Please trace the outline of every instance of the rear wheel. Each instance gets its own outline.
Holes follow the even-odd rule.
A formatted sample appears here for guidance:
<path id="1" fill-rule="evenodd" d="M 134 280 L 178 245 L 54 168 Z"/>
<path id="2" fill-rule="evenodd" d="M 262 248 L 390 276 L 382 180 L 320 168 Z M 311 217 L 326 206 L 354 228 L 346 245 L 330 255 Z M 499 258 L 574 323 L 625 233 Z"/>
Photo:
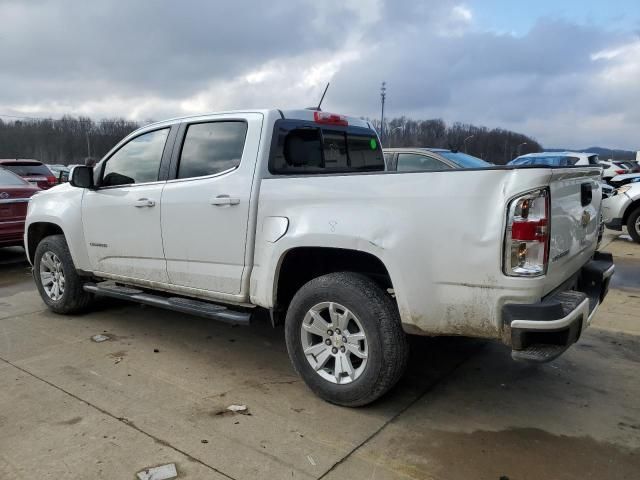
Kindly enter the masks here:
<path id="1" fill-rule="evenodd" d="M 406 337 L 402 329 L 396 305 L 387 293 L 370 279 L 360 274 L 342 272 L 325 275 L 312 280 L 303 286 L 295 295 L 289 307 L 285 323 L 285 332 L 288 352 L 295 369 L 313 391 L 322 398 L 332 403 L 347 406 L 361 406 L 372 402 L 392 388 L 402 375 L 406 366 L 408 355 L 408 347 Z"/>
<path id="2" fill-rule="evenodd" d="M 83 290 L 81 277 L 77 273 L 74 265 L 65 239 L 63 235 L 52 235 L 44 238 L 38 245 L 34 254 L 33 271 L 35 282 L 41 297 L 47 306 L 54 312 L 64 314 L 77 313 L 86 309 L 93 299 L 93 295 Z"/>
<path id="3" fill-rule="evenodd" d="M 640 206 L 630 214 L 627 223 L 627 229 L 629 234 L 635 242 L 640 243 Z"/>

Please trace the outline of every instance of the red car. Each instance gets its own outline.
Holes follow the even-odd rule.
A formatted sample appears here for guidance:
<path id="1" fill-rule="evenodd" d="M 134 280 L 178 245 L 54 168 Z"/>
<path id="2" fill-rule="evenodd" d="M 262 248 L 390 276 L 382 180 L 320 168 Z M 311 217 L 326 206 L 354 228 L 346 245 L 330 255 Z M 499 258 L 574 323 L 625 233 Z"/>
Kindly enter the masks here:
<path id="1" fill-rule="evenodd" d="M 41 189 L 47 189 L 55 186 L 58 182 L 56 177 L 46 165 L 39 161 L 28 159 L 0 159 L 0 167 L 2 167 L 13 172 L 26 180 L 30 183 L 37 186 Z"/>
<path id="2" fill-rule="evenodd" d="M 23 240 L 24 226 L 28 203 L 31 196 L 41 189 L 31 184 L 15 174 L 7 170 L 0 167 L 0 247 L 23 245 Z"/>

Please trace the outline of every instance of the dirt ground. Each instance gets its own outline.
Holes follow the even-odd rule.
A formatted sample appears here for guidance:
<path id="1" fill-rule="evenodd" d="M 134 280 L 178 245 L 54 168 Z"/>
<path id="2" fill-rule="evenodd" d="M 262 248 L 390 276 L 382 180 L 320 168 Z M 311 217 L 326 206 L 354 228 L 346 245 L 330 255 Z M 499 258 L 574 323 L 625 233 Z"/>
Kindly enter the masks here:
<path id="1" fill-rule="evenodd" d="M 21 249 L 0 249 L 0 479 L 133 479 L 143 468 L 175 462 L 180 478 L 201 479 L 306 478 L 347 479 L 639 479 L 640 472 L 640 246 L 623 237 L 612 237 L 604 249 L 614 253 L 617 271 L 611 289 L 592 326 L 566 354 L 552 363 L 536 366 L 512 362 L 508 348 L 496 343 L 459 338 L 412 338 L 412 365 L 398 387 L 372 406 L 358 409 L 337 408 L 316 398 L 294 374 L 287 357 L 281 328 L 273 330 L 265 319 L 259 319 L 250 327 L 233 327 L 191 316 L 104 299 L 91 314 L 58 317 L 45 309 L 36 291 Z M 230 404 L 248 405 L 243 413 L 225 412 Z M 109 339 L 99 344 L 90 339 L 95 334 L 105 334 Z"/>

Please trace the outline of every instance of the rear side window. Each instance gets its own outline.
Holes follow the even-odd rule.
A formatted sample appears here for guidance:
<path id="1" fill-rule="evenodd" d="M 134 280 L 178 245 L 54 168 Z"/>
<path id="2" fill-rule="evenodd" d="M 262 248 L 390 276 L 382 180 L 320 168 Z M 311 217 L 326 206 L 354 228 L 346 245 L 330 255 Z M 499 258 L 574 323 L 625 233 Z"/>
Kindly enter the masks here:
<path id="1" fill-rule="evenodd" d="M 599 159 L 598 155 L 591 155 L 588 157 L 588 161 L 590 165 L 598 165 L 599 161 Z"/>
<path id="2" fill-rule="evenodd" d="M 50 170 L 44 164 L 36 163 L 28 163 L 15 163 L 2 165 L 2 167 L 15 173 L 21 176 L 51 176 L 52 174 Z"/>
<path id="3" fill-rule="evenodd" d="M 414 171 L 437 170 L 448 170 L 452 168 L 441 161 L 429 156 L 410 153 L 399 153 L 397 163 L 397 171 Z"/>
<path id="4" fill-rule="evenodd" d="M 274 143 L 272 147 L 269 169 L 274 174 L 309 174 L 342 173 L 374 171 L 385 171 L 384 157 L 375 133 L 367 128 L 356 127 L 336 128 L 321 128 L 310 122 L 285 121 L 280 125 L 276 124 Z"/>
<path id="5" fill-rule="evenodd" d="M 242 121 L 220 121 L 205 123 L 193 124 L 188 127 L 182 149 L 178 170 L 178 178 L 188 178 L 212 175 L 237 167 L 240 163 L 244 147 L 247 130 L 247 124 Z"/>

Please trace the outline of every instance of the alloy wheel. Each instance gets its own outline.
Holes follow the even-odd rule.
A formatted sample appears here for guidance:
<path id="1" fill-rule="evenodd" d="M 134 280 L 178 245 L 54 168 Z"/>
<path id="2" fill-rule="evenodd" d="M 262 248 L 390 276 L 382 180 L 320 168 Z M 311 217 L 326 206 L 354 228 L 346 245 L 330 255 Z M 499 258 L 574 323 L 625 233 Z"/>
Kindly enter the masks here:
<path id="1" fill-rule="evenodd" d="M 365 331 L 357 317 L 347 308 L 337 302 L 322 302 L 314 306 L 307 312 L 301 325 L 301 340 L 304 354 L 309 364 L 323 379 L 336 384 L 347 384 L 353 382 L 361 376 L 366 368 L 368 355 L 368 343 Z"/>
<path id="2" fill-rule="evenodd" d="M 65 277 L 62 263 L 57 255 L 51 251 L 47 251 L 43 255 L 40 261 L 39 272 L 42 285 L 47 296 L 54 301 L 61 299 L 64 293 L 65 285 Z"/>

